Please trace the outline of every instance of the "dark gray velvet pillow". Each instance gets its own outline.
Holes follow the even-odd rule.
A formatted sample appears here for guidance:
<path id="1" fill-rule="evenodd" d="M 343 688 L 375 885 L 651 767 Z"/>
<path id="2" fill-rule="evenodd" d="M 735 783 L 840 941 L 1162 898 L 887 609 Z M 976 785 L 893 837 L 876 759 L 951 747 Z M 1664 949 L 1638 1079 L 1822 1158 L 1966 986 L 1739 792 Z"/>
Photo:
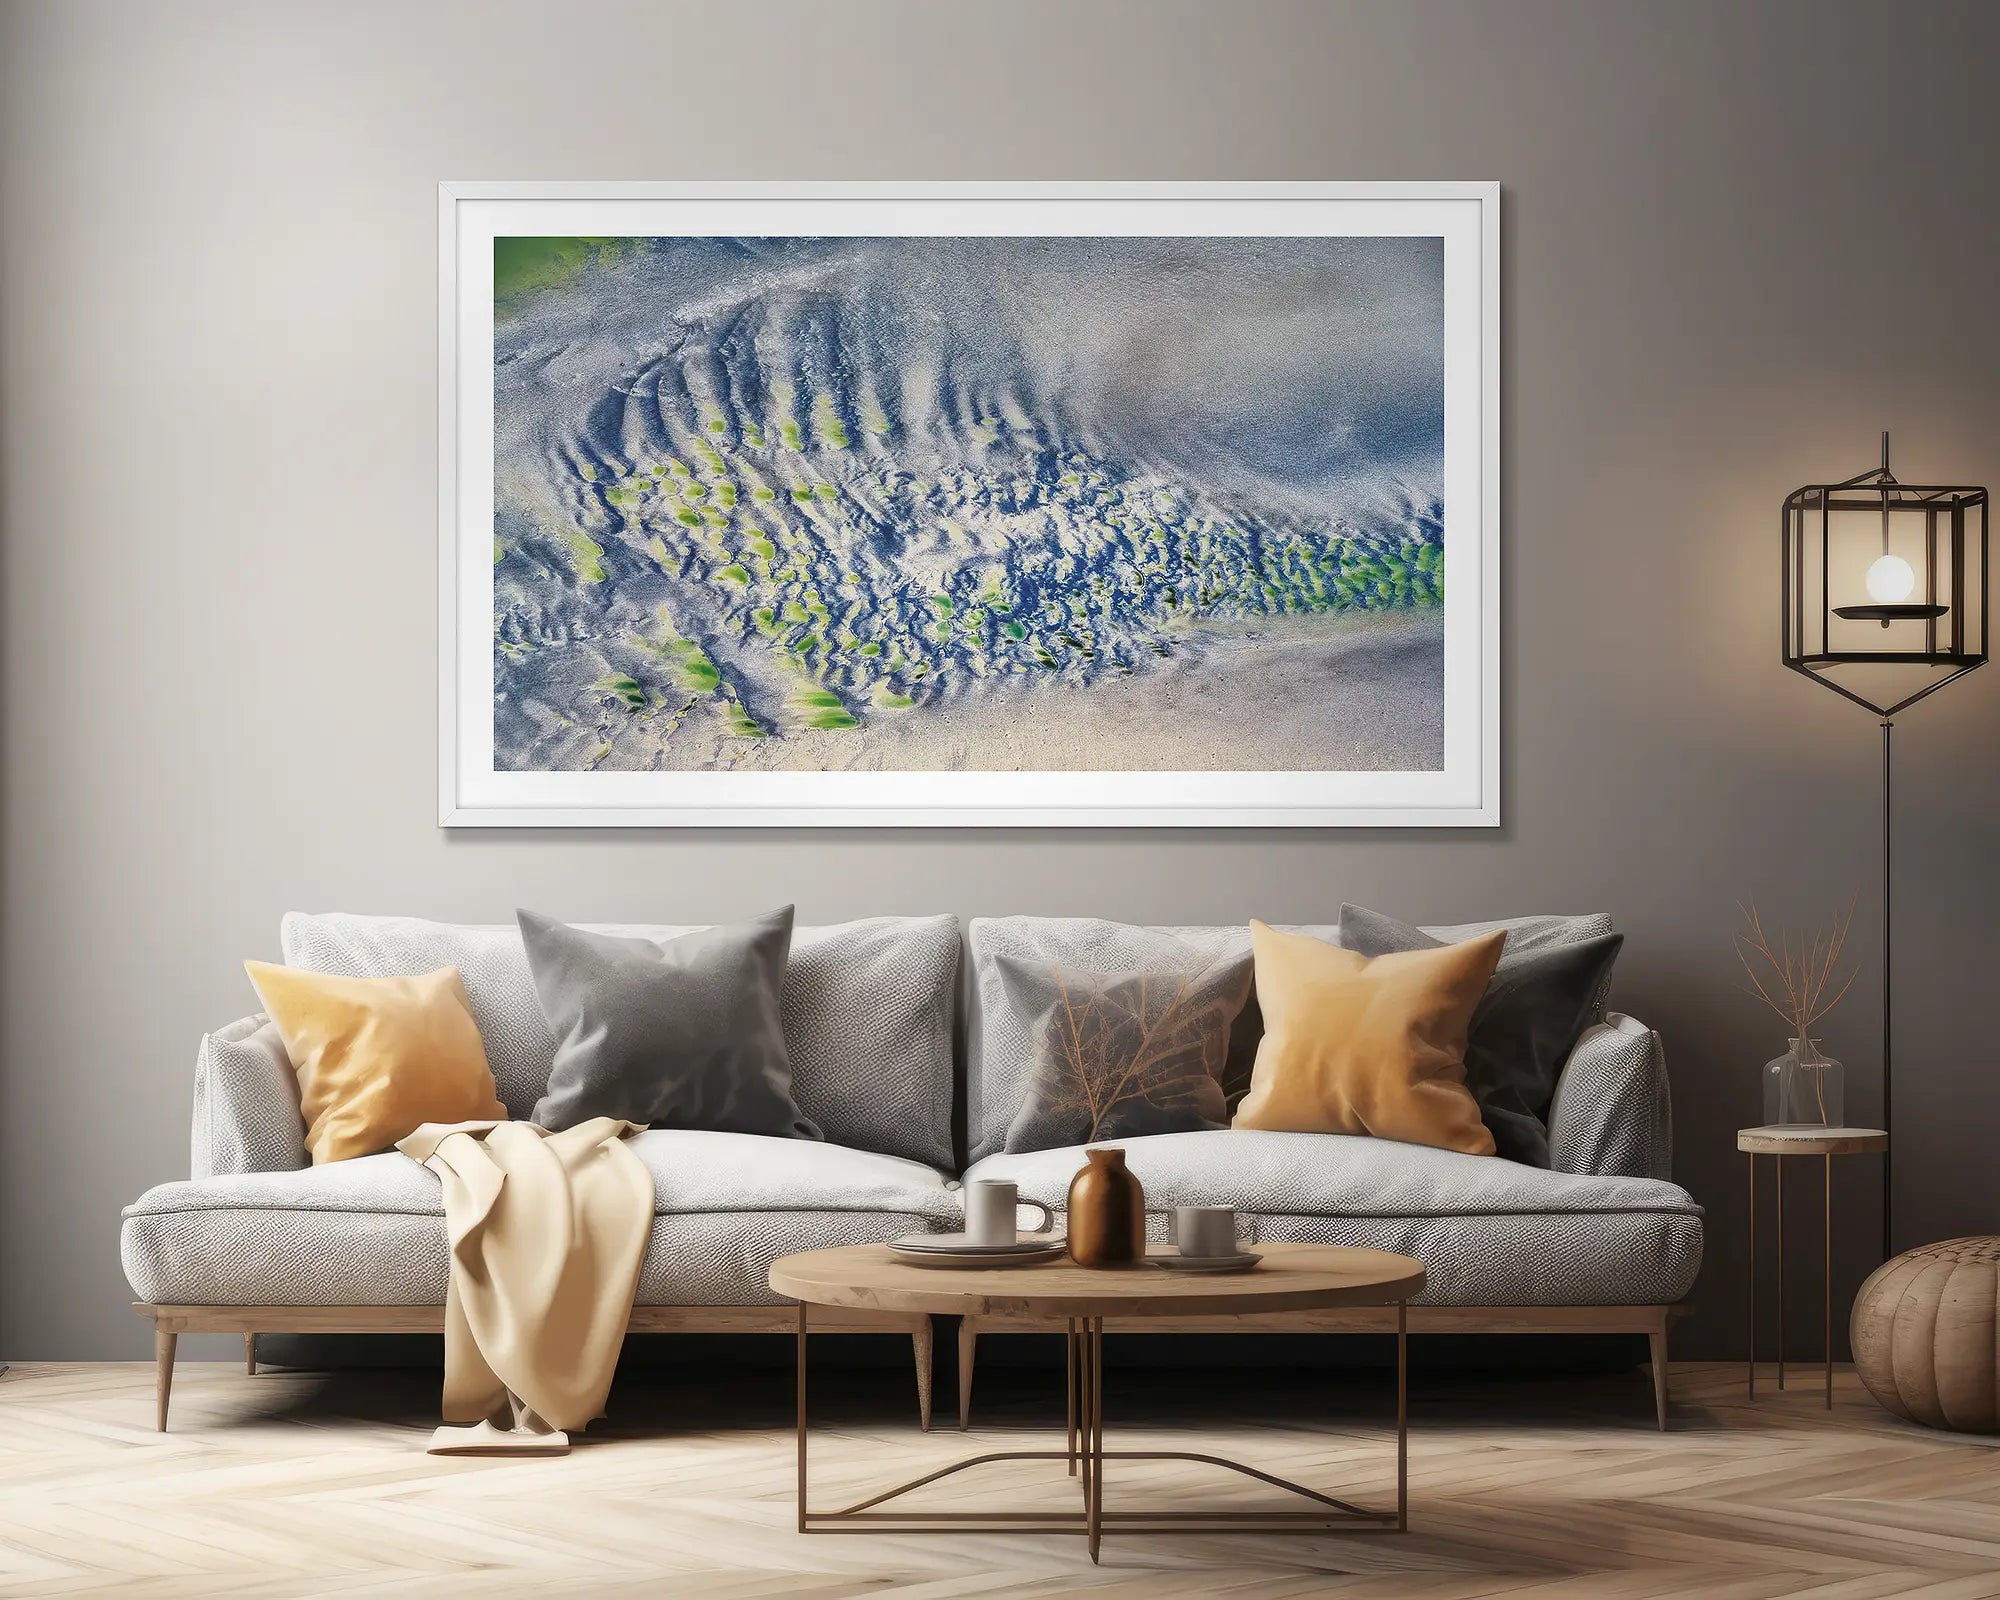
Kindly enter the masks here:
<path id="1" fill-rule="evenodd" d="M 1606 985 L 1624 936 L 1613 933 L 1567 943 L 1503 952 L 1499 966 L 1471 1020 L 1466 1062 L 1466 1080 L 1501 1156 L 1545 1169 L 1550 1165 L 1547 1124 L 1558 1076 L 1582 1032 L 1595 1018 L 1600 990 Z M 1443 942 L 1413 927 L 1366 908 L 1343 904 L 1339 925 L 1340 945 L 1366 957 L 1442 946 Z"/>
<path id="2" fill-rule="evenodd" d="M 1253 967 L 1247 951 L 1194 965 L 1108 974 L 998 956 L 993 965 L 1017 1014 L 1033 1019 L 1028 1032 L 1034 1043 L 1025 1098 L 1007 1131 L 1006 1152 L 1034 1151 L 1144 1135 L 1226 1128 L 1227 1112 L 1221 1079 L 1232 1023 L 1248 998 Z"/>
<path id="3" fill-rule="evenodd" d="M 588 932 L 522 909 L 517 915 L 538 999 L 558 1044 L 548 1084 L 531 1117 L 538 1126 L 559 1131 L 600 1115 L 652 1126 L 819 1139 L 821 1131 L 801 1113 L 792 1094 L 790 1057 L 780 1023 L 779 998 L 791 940 L 793 908 L 788 906 L 745 924 L 713 927 L 662 942 Z"/>

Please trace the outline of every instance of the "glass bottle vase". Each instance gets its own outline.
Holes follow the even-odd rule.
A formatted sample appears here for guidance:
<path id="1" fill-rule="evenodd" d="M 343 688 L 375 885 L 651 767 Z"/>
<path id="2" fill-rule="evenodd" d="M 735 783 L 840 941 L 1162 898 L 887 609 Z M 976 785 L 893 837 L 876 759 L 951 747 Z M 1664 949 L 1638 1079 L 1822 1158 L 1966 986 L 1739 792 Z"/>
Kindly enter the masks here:
<path id="1" fill-rule="evenodd" d="M 1840 1062 L 1824 1054 L 1812 1038 L 1793 1038 L 1787 1053 L 1768 1062 L 1764 1070 L 1764 1116 L 1766 1125 L 1828 1127 L 1843 1126 L 1844 1068 Z"/>

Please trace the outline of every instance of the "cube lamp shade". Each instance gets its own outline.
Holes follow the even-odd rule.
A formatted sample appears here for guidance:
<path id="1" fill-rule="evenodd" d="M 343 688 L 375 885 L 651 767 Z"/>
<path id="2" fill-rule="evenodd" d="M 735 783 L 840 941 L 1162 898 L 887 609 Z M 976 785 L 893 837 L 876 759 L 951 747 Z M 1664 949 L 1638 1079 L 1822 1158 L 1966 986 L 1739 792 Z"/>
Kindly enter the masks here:
<path id="1" fill-rule="evenodd" d="M 1882 466 L 1841 482 L 1806 485 L 1785 498 L 1783 512 L 1783 663 L 1886 718 L 1988 660 L 1988 492 L 1984 487 L 1900 484 L 1889 469 L 1888 434 L 1883 435 Z"/>

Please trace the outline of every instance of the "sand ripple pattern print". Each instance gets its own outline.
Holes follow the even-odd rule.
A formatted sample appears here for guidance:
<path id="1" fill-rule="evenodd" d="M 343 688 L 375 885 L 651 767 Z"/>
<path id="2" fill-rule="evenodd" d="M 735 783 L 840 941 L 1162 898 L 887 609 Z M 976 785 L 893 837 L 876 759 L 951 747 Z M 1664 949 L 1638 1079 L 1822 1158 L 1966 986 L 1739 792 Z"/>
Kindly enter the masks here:
<path id="1" fill-rule="evenodd" d="M 1443 243 L 1437 238 L 501 238 L 495 241 L 495 767 L 501 771 L 882 770 L 1443 770 Z"/>

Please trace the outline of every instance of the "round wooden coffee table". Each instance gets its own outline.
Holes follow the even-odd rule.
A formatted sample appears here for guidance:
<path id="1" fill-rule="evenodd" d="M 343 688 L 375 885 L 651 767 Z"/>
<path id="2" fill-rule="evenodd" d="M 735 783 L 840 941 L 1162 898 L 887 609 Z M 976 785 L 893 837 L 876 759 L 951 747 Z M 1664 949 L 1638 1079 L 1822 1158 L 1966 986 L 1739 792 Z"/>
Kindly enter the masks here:
<path id="1" fill-rule="evenodd" d="M 1168 1533 L 1261 1532 L 1299 1529 L 1377 1531 L 1407 1528 L 1407 1301 L 1424 1288 L 1425 1270 L 1415 1259 L 1373 1250 L 1281 1243 L 1260 1246 L 1262 1264 L 1239 1275 L 1182 1275 L 1143 1265 L 1115 1270 L 1081 1268 L 1071 1262 L 988 1270 L 915 1266 L 877 1244 L 818 1250 L 778 1258 L 768 1271 L 771 1289 L 797 1301 L 797 1524 L 799 1531 L 1082 1533 L 1096 1561 L 1105 1531 Z M 1372 1511 L 1220 1456 L 1187 1452 L 1108 1451 L 1103 1447 L 1103 1319 L 1159 1317 L 1253 1318 L 1263 1313 L 1391 1304 L 1397 1307 L 1396 1510 Z M 1063 1451 L 1004 1451 L 979 1454 L 833 1511 L 813 1511 L 808 1504 L 807 1351 L 811 1306 L 929 1314 L 1039 1316 L 1067 1321 L 1068 1443 Z M 1233 1470 L 1316 1503 L 1311 1511 L 1184 1511 L 1106 1510 L 1103 1466 L 1108 1459 L 1193 1461 Z M 889 1502 L 951 1474 L 990 1462 L 1062 1459 L 1081 1486 L 1080 1512 L 939 1513 L 880 1509 Z"/>

